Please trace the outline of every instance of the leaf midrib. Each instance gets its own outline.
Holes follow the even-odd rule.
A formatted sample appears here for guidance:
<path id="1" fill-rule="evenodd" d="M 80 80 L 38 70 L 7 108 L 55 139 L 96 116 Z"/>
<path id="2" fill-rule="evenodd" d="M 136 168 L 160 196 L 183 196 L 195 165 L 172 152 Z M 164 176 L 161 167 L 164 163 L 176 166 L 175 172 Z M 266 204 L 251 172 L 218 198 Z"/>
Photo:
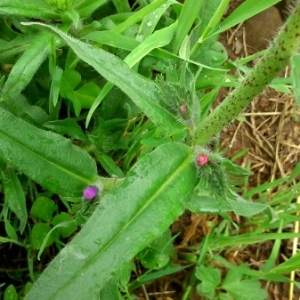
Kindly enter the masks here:
<path id="1" fill-rule="evenodd" d="M 62 291 L 65 290 L 66 286 L 70 285 L 73 281 L 75 279 L 86 269 L 100 256 L 106 251 L 123 232 L 127 228 L 141 215 L 157 196 L 161 194 L 165 188 L 177 178 L 181 172 L 190 162 L 190 156 L 188 155 L 187 157 L 181 164 L 177 169 L 171 176 L 166 175 L 167 179 L 160 187 L 160 188 L 153 193 L 149 195 L 149 199 L 142 207 L 138 209 L 137 213 L 133 215 L 133 217 L 116 233 L 96 255 L 92 257 L 88 263 L 86 264 L 73 276 L 60 288 L 56 292 L 51 298 L 55 300 L 57 295 Z"/>
<path id="2" fill-rule="evenodd" d="M 0 135 L 12 140 L 14 143 L 24 148 L 29 152 L 40 158 L 40 159 L 62 171 L 67 174 L 82 181 L 87 184 L 91 183 L 84 177 L 82 177 L 75 173 L 68 170 L 69 169 L 63 168 L 59 165 L 58 165 L 56 161 L 49 160 L 47 159 L 39 153 L 34 151 L 28 147 L 23 143 L 11 136 L 5 133 L 0 129 Z"/>

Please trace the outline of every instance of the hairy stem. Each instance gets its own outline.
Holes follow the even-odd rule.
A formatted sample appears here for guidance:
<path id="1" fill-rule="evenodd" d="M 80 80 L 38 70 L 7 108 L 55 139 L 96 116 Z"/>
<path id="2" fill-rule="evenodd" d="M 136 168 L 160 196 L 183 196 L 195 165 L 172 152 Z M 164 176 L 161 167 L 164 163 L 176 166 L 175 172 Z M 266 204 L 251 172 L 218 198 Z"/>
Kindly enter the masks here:
<path id="1" fill-rule="evenodd" d="M 239 86 L 197 127 L 195 135 L 195 144 L 203 146 L 211 140 L 214 135 L 221 131 L 226 124 L 235 119 L 242 110 L 249 105 L 253 98 L 264 89 L 265 85 L 271 82 L 274 77 L 288 64 L 290 58 L 300 46 L 300 0 L 295 9 L 278 34 L 273 43 L 266 51 L 263 57 L 260 61 L 247 76 Z"/>

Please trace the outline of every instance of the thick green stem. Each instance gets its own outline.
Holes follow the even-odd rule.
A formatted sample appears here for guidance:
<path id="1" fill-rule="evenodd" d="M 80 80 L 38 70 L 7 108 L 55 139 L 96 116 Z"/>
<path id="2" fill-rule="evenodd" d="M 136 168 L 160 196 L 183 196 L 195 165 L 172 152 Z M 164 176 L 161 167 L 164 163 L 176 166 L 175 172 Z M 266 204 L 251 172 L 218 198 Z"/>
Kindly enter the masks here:
<path id="1" fill-rule="evenodd" d="M 203 146 L 209 142 L 212 138 L 215 135 L 223 129 L 223 127 L 236 118 L 243 109 L 248 106 L 254 97 L 263 90 L 266 85 L 287 65 L 291 56 L 299 49 L 300 41 L 300 4 L 299 0 L 296 8 L 278 34 L 273 43 L 266 51 L 263 57 L 260 61 L 247 76 L 239 86 L 197 127 L 195 135 L 195 144 Z"/>

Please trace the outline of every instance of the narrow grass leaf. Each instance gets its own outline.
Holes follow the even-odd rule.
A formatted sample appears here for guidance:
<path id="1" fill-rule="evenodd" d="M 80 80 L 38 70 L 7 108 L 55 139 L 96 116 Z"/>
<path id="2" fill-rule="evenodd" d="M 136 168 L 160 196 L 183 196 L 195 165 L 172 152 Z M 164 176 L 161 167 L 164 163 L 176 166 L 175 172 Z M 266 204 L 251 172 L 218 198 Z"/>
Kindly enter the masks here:
<path id="1" fill-rule="evenodd" d="M 143 40 L 151 35 L 154 31 L 163 14 L 167 11 L 171 3 L 172 2 L 168 1 L 165 4 L 156 9 L 150 13 L 144 18 L 143 19 L 139 27 L 138 33 L 136 37 L 139 41 L 143 41 Z"/>
<path id="2" fill-rule="evenodd" d="M 284 182 L 288 179 L 285 178 L 282 178 L 275 180 L 271 182 L 268 182 L 264 184 L 262 184 L 257 187 L 253 188 L 249 191 L 245 193 L 244 197 L 247 199 L 255 195 L 256 194 L 264 192 L 268 190 L 269 189 L 275 188 L 275 187 Z"/>
<path id="3" fill-rule="evenodd" d="M 280 274 L 284 274 L 289 273 L 293 271 L 298 270 L 300 267 L 300 251 L 293 256 L 284 262 L 278 265 L 270 271 L 271 273 Z"/>
<path id="4" fill-rule="evenodd" d="M 85 141 L 86 139 L 85 133 L 83 132 L 81 128 L 75 120 L 70 118 L 65 119 L 52 121 L 47 122 L 43 124 L 43 127 L 47 128 L 61 135 L 66 135 L 74 139 L 79 139 L 77 140 Z"/>
<path id="5" fill-rule="evenodd" d="M 292 70 L 291 75 L 293 80 L 293 84 L 295 100 L 298 106 L 300 106 L 300 84 L 299 80 L 300 76 L 300 55 L 295 55 L 291 57 L 291 66 Z"/>
<path id="6" fill-rule="evenodd" d="M 122 49 L 127 51 L 131 51 L 137 47 L 140 43 L 140 42 L 132 38 L 116 32 L 110 30 L 107 30 L 103 31 L 94 31 L 82 37 L 84 38 L 81 39 L 93 41 L 98 43 L 111 46 L 117 48 Z M 0 53 L 0 57 L 1 59 L 1 55 Z"/>
<path id="7" fill-rule="evenodd" d="M 214 240 L 210 246 L 211 246 L 211 250 L 218 249 L 229 246 L 236 246 L 241 244 L 246 245 L 253 244 L 269 240 L 284 239 L 291 239 L 297 237 L 299 237 L 299 233 L 271 233 L 257 234 L 249 233 L 251 234 L 246 234 L 235 236 L 229 236 L 231 237 L 223 236 L 219 236 Z"/>
<path id="8" fill-rule="evenodd" d="M 90 16 L 93 12 L 107 2 L 109 1 L 107 0 L 78 0 L 80 1 L 75 1 L 74 10 L 76 10 L 78 14 L 79 14 L 81 18 L 86 18 Z"/>
<path id="9" fill-rule="evenodd" d="M 124 61 L 131 67 L 132 67 L 137 63 L 144 57 L 154 49 L 168 45 L 171 41 L 174 35 L 177 24 L 178 23 L 173 23 L 173 24 L 160 30 L 156 31 L 145 40 L 141 43 L 126 57 Z"/>
<path id="10" fill-rule="evenodd" d="M 115 6 L 118 13 L 130 12 L 131 11 L 130 6 L 127 0 L 113 0 L 114 6 Z"/>
<path id="11" fill-rule="evenodd" d="M 69 36 L 63 32 L 56 28 L 45 24 L 31 22 L 29 23 L 22 23 L 26 25 L 38 25 L 50 29 L 66 42 L 70 46 L 77 56 L 91 66 L 111 83 L 117 86 L 132 99 L 135 103 L 152 121 L 161 126 L 168 132 L 176 132 L 184 130 L 184 125 L 178 122 L 176 118 L 159 104 L 158 100 L 162 97 L 156 84 L 133 71 L 122 61 L 115 56 L 103 50 L 84 43 Z"/>
<path id="12" fill-rule="evenodd" d="M 85 35 L 82 39 L 86 40 L 90 40 L 98 43 L 111 46 L 117 48 L 129 51 L 132 51 L 139 46 L 141 42 L 127 36 L 117 33 L 113 31 L 96 31 Z M 225 69 L 220 69 L 207 66 L 196 61 L 191 60 L 186 57 L 182 57 L 174 54 L 164 49 L 157 48 L 153 48 L 148 54 L 151 56 L 160 58 L 171 59 L 181 61 L 189 62 L 192 64 L 209 69 L 214 70 L 225 72 Z M 169 43 L 164 43 L 161 47 Z M 171 26 L 168 27 L 172 27 L 168 29 L 169 31 L 173 27 Z M 219 77 L 218 80 L 219 82 Z"/>
<path id="13" fill-rule="evenodd" d="M 9 41 L 10 42 L 1 39 L 0 42 L 0 60 L 3 61 L 6 59 L 25 51 L 28 47 L 36 38 L 36 34 L 31 34 L 33 35 L 29 35 L 23 36 L 25 35 L 20 35 L 13 39 Z"/>
<path id="14" fill-rule="evenodd" d="M 186 0 L 183 5 L 180 15 L 178 19 L 178 24 L 175 35 L 173 47 L 173 53 L 177 54 L 181 46 L 183 41 L 192 27 L 194 22 L 196 19 L 200 10 L 204 0 L 200 0 L 196 1 L 192 0 Z"/>
<path id="15" fill-rule="evenodd" d="M 293 169 L 291 173 L 288 178 L 288 183 L 292 182 L 300 173 L 300 163 L 298 162 L 296 166 Z"/>
<path id="16" fill-rule="evenodd" d="M 10 208 L 15 214 L 20 221 L 20 231 L 22 234 L 26 226 L 27 218 L 26 199 L 20 182 L 19 179 L 15 173 L 12 169 L 8 169 L 5 175 L 6 175 L 5 179 L 3 182 L 5 196 L 5 200 L 8 201 L 9 206 Z"/>
<path id="17" fill-rule="evenodd" d="M 31 80 L 34 75 L 40 66 L 47 56 L 50 51 L 50 47 L 48 47 L 51 36 L 49 33 L 43 32 L 37 36 L 37 37 L 27 49 L 13 67 L 4 86 L 2 91 L 4 99 L 8 99 L 10 97 L 19 94 L 27 85 Z"/>
<path id="18" fill-rule="evenodd" d="M 184 210 L 184 204 L 191 195 L 196 181 L 196 171 L 192 159 L 192 149 L 182 144 L 171 143 L 163 145 L 144 157 L 133 167 L 122 185 L 109 193 L 103 198 L 93 214 L 80 232 L 57 256 L 43 273 L 25 298 L 27 300 L 35 300 L 39 299 L 48 300 L 58 300 L 71 299 L 76 300 L 89 299 L 91 295 L 101 289 L 113 275 L 119 269 L 142 249 L 165 231 L 168 227 Z"/>
<path id="19" fill-rule="evenodd" d="M 116 176 L 120 178 L 124 178 L 125 177 L 123 172 L 110 156 L 106 154 L 95 151 L 95 154 L 101 165 L 107 173 L 111 176 Z"/>
<path id="20" fill-rule="evenodd" d="M 57 105 L 58 101 L 60 88 L 63 72 L 63 70 L 59 67 L 57 65 L 53 73 L 52 78 L 51 86 L 50 91 L 50 100 L 53 104 L 54 108 Z"/>
<path id="21" fill-rule="evenodd" d="M 213 34 L 218 34 L 240 23 L 241 23 L 255 15 L 263 11 L 281 1 L 279 0 L 259 0 L 261 1 L 253 0 L 248 0 L 244 2 L 229 16 L 217 27 L 215 31 L 213 31 Z"/>
<path id="22" fill-rule="evenodd" d="M 148 274 L 146 273 L 137 278 L 134 282 L 130 283 L 128 287 L 129 290 L 134 290 L 141 286 L 145 284 L 150 283 L 162 277 L 177 273 L 191 266 L 192 265 L 187 265 L 185 266 L 173 267 L 149 273 Z"/>
<path id="23" fill-rule="evenodd" d="M 27 245 L 21 243 L 16 240 L 10 239 L 11 238 L 1 237 L 0 235 L 0 244 L 5 243 L 13 243 L 19 246 L 24 247 L 25 247 L 26 249 Z"/>
<path id="24" fill-rule="evenodd" d="M 154 11 L 162 5 L 165 5 L 166 2 L 168 2 L 168 0 L 154 0 L 153 2 L 148 5 L 147 5 L 138 11 L 137 11 L 130 17 L 126 19 L 127 20 L 123 22 L 112 29 L 112 31 L 119 33 L 121 33 L 125 31 L 125 30 L 129 28 L 133 25 L 141 21 L 146 16 Z"/>
<path id="25" fill-rule="evenodd" d="M 0 136 L 1 140 L 0 149 L 0 157 L 6 162 L 12 165 L 41 185 L 56 193 L 66 196 L 80 196 L 84 188 L 95 181 L 97 173 L 95 162 L 87 153 L 78 147 L 74 146 L 70 141 L 57 134 L 39 129 L 16 117 L 0 107 Z"/>
<path id="26" fill-rule="evenodd" d="M 231 0 L 222 0 L 218 6 L 209 22 L 201 36 L 200 40 L 204 40 L 208 34 L 211 29 L 213 28 L 218 24 L 222 17 L 230 1 Z"/>

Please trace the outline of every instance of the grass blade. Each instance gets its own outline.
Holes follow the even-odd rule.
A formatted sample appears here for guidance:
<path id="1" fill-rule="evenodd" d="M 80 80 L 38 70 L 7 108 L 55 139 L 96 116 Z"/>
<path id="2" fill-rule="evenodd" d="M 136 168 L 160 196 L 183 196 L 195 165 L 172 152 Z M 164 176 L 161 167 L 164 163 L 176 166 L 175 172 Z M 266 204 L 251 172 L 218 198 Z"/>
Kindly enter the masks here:
<path id="1" fill-rule="evenodd" d="M 218 26 L 216 31 L 213 32 L 213 34 L 218 34 L 240 23 L 241 23 L 255 15 L 263 11 L 281 1 L 279 0 L 263 0 L 259 1 L 255 0 L 247 0 L 242 4 L 229 16 Z"/>
<path id="2" fill-rule="evenodd" d="M 47 33 L 43 33 L 38 36 L 26 50 L 21 57 L 16 63 L 12 69 L 8 78 L 3 88 L 3 95 L 5 99 L 18 94 L 24 89 L 31 80 L 34 75 L 40 66 L 47 56 L 50 51 L 50 47 L 48 47 L 51 36 Z"/>
<path id="3" fill-rule="evenodd" d="M 173 49 L 173 53 L 177 53 L 180 48 L 183 41 L 190 30 L 191 29 L 194 22 L 197 17 L 202 5 L 204 0 L 196 0 L 198 1 L 190 0 L 186 0 L 183 5 L 180 16 L 179 16 L 178 20 L 178 24 L 174 40 Z"/>

